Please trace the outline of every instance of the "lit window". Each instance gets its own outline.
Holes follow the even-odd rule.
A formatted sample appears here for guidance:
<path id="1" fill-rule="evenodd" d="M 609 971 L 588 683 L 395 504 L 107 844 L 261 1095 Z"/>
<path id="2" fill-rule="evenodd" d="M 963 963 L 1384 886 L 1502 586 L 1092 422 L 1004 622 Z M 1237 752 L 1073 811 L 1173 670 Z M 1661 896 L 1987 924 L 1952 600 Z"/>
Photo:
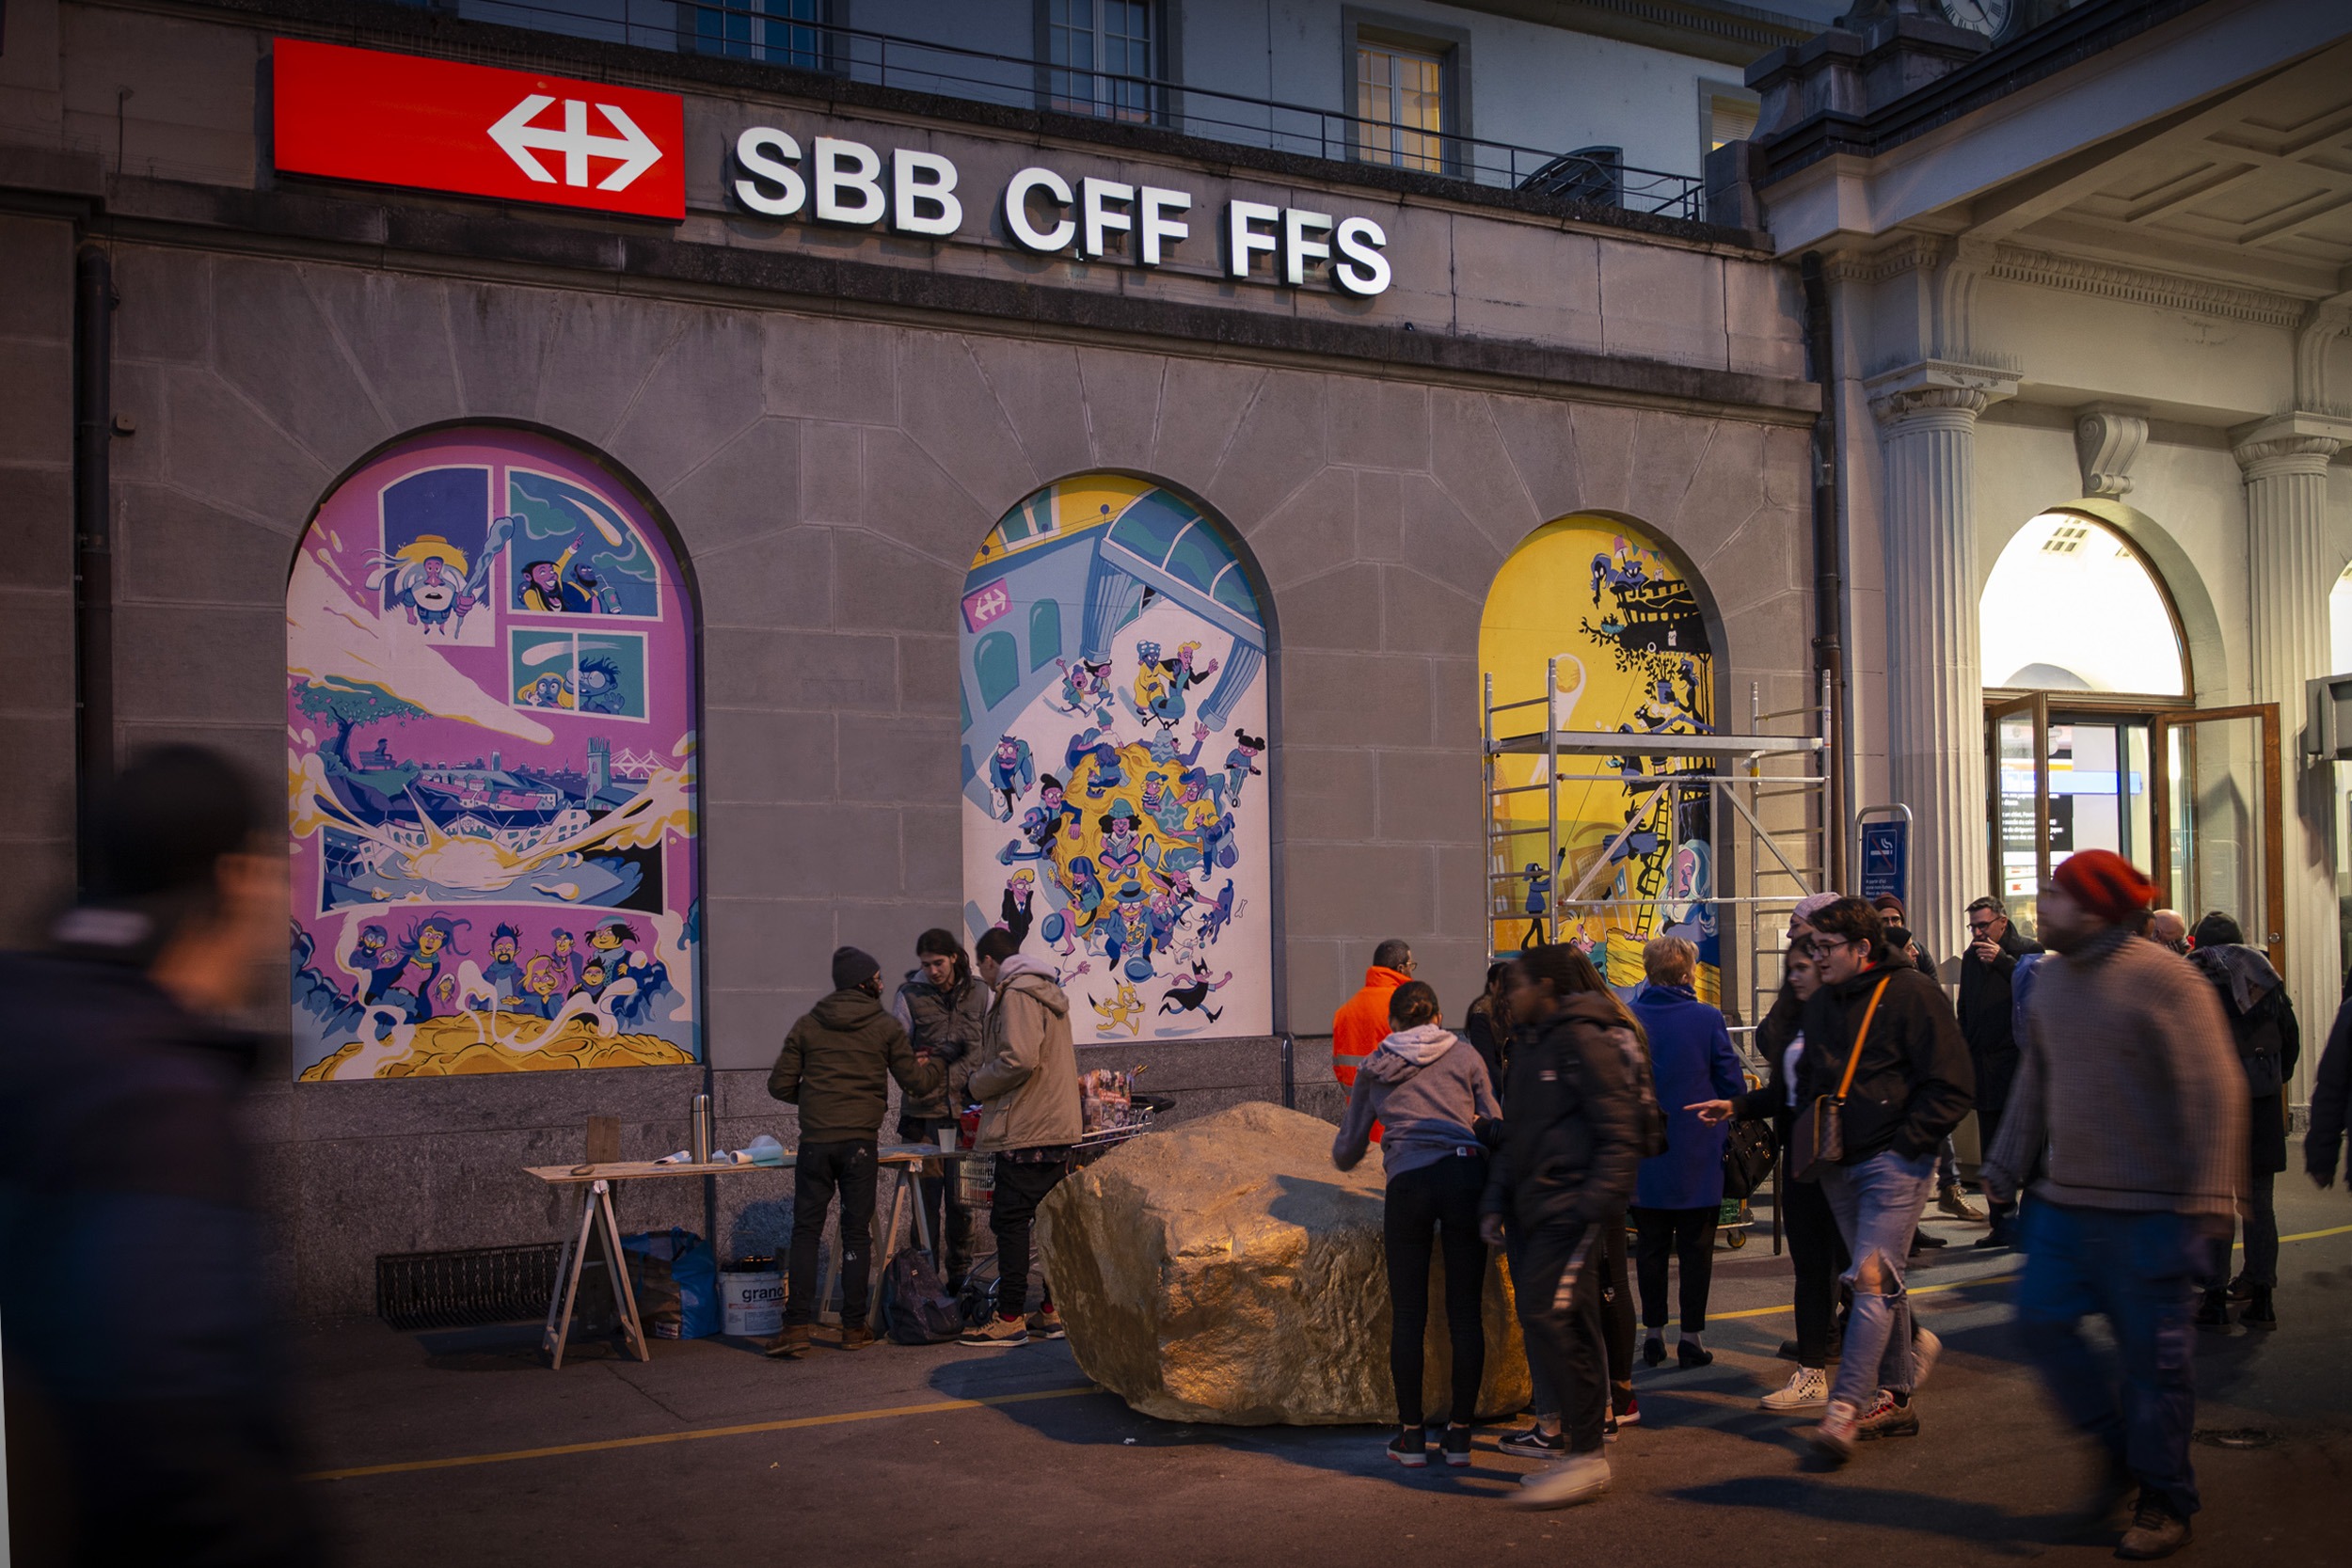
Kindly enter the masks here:
<path id="1" fill-rule="evenodd" d="M 1710 86 L 1701 89 L 1706 92 L 1707 132 L 1707 150 L 1710 151 L 1736 141 L 1754 139 L 1758 119 L 1759 103 L 1754 96 L 1727 92 Z"/>
<path id="2" fill-rule="evenodd" d="M 1429 171 L 1443 170 L 1443 59 L 1437 55 L 1382 43 L 1359 42 L 1357 51 L 1357 110 L 1360 159 Z"/>
<path id="3" fill-rule="evenodd" d="M 2141 557 L 2106 527 L 2072 513 L 2045 513 L 2030 520 L 2005 546 L 1987 581 L 1979 604 L 1980 661 L 1984 685 L 1994 689 L 2086 691 L 2179 696 L 2188 691 L 2185 660 L 2168 597 Z"/>
<path id="4" fill-rule="evenodd" d="M 2090 533 L 2087 525 L 2060 524 L 2053 527 L 2040 547 L 2044 553 L 2068 555 L 2078 553 Z M 2128 551 L 2119 546 L 2117 552 L 2118 556 L 2128 557 Z"/>
<path id="5" fill-rule="evenodd" d="M 826 53 L 822 29 L 824 0 L 729 0 L 728 8 L 696 8 L 696 48 L 699 53 L 756 59 L 804 70 L 823 70 Z"/>
<path id="6" fill-rule="evenodd" d="M 1148 120 L 1152 118 L 1152 90 L 1148 82 L 1155 73 L 1152 0 L 1047 0 L 1048 101 L 1053 109 L 1120 119 Z"/>

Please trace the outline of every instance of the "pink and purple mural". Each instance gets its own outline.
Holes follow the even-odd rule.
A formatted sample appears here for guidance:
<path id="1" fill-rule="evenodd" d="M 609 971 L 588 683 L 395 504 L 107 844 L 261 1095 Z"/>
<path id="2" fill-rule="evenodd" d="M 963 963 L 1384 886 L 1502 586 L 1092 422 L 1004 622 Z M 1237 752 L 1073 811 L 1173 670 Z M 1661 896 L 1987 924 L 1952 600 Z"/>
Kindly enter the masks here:
<path id="1" fill-rule="evenodd" d="M 293 1032 L 295 1074 L 307 1082 L 698 1061 L 695 976 L 701 944 L 696 862 L 695 634 L 677 563 L 660 531 L 624 486 L 571 448 L 531 433 L 476 428 L 419 436 L 389 449 L 337 487 L 309 524 L 287 592 L 287 726 L 293 895 Z"/>

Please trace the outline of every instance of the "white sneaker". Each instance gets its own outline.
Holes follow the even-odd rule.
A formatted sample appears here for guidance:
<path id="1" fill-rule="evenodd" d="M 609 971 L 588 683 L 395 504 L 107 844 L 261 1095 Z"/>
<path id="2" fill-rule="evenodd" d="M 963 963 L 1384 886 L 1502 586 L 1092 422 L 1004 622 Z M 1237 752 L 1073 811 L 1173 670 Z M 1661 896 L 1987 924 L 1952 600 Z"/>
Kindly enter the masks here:
<path id="1" fill-rule="evenodd" d="M 1524 1477 L 1513 1500 L 1515 1506 L 1529 1509 L 1550 1509 L 1565 1507 L 1594 1499 L 1607 1489 L 1612 1476 L 1607 1459 L 1599 1453 L 1573 1454 L 1555 1465 L 1545 1466 Z"/>
<path id="2" fill-rule="evenodd" d="M 1916 1328 L 1915 1334 L 1912 1348 L 1914 1362 L 1913 1390 L 1923 1386 L 1939 1360 L 1943 1346 L 1939 1337 L 1925 1328 Z"/>
<path id="3" fill-rule="evenodd" d="M 1784 1387 L 1762 1396 L 1759 1402 L 1763 1409 L 1784 1413 L 1816 1409 L 1826 1404 L 1830 1387 L 1826 1370 L 1800 1367 L 1791 1375 Z"/>
<path id="4" fill-rule="evenodd" d="M 1857 1438 L 1861 1413 L 1852 1402 L 1842 1400 L 1833 1400 L 1828 1403 L 1820 1422 L 1808 1438 L 1817 1452 L 1834 1463 L 1842 1464 L 1852 1457 Z"/>

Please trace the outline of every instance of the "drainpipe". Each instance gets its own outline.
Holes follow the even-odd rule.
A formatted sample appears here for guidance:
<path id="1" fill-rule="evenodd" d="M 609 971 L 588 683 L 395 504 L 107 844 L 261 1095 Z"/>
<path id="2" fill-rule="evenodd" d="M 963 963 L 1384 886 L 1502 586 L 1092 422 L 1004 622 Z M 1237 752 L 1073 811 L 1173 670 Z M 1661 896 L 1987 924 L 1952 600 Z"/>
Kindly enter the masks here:
<path id="1" fill-rule="evenodd" d="M 109 256 L 95 245 L 83 248 L 77 257 L 74 327 L 73 581 L 74 591 L 77 886 L 86 894 L 97 875 L 96 846 L 88 828 L 93 803 L 114 770 L 110 468 L 112 423 L 110 388 L 112 286 Z"/>
<path id="2" fill-rule="evenodd" d="M 1844 888 L 1846 880 L 1848 800 L 1852 750 L 1849 725 L 1849 703 L 1841 628 L 1842 581 L 1839 521 L 1839 455 L 1836 364 L 1832 356 L 1831 315 L 1820 253 L 1807 250 L 1800 259 L 1807 356 L 1812 378 L 1821 388 L 1822 406 L 1813 430 L 1813 539 L 1816 627 L 1813 642 L 1815 681 L 1827 683 L 1832 754 L 1823 759 L 1828 778 L 1824 844 L 1831 888 Z"/>

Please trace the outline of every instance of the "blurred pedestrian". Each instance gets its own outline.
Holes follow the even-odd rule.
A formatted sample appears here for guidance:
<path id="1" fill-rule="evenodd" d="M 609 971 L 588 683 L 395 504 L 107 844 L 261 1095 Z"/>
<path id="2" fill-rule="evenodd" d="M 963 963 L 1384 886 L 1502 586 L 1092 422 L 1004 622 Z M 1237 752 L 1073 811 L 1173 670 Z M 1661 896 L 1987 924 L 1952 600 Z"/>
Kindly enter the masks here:
<path id="1" fill-rule="evenodd" d="M 1642 1321 L 1647 1331 L 1642 1359 L 1654 1368 L 1665 1359 L 1666 1291 L 1669 1255 L 1678 1262 L 1680 1281 L 1677 1363 L 1684 1369 L 1707 1366 L 1714 1359 L 1702 1342 L 1724 1189 L 1724 1129 L 1702 1120 L 1693 1101 L 1725 1101 L 1744 1093 L 1746 1085 L 1721 1011 L 1695 999 L 1697 948 L 1686 939 L 1668 935 L 1650 939 L 1644 951 L 1646 984 L 1629 1005 L 1646 1035 L 1655 1089 L 1667 1121 L 1667 1151 L 1641 1163 L 1630 1215 L 1635 1226 Z"/>
<path id="2" fill-rule="evenodd" d="M 941 1089 L 930 1095 L 902 1095 L 898 1131 L 901 1141 L 933 1147 L 940 1132 L 958 1130 L 985 1024 L 991 994 L 973 974 L 963 947 L 951 930 L 932 927 L 916 940 L 917 967 L 908 973 L 894 994 L 891 1011 L 908 1036 L 917 1058 L 940 1064 L 946 1075 Z M 960 1292 L 972 1262 L 972 1212 L 958 1196 L 953 1179 L 927 1176 L 919 1178 L 919 1196 L 938 1254 L 937 1260 L 948 1293 Z"/>
<path id="3" fill-rule="evenodd" d="M 2245 1157 L 2247 1089 L 2216 993 L 2183 958 L 2130 935 L 2131 917 L 2153 901 L 2153 886 L 2117 854 L 2079 850 L 2058 865 L 2040 902 L 2042 930 L 2059 957 L 2040 963 L 2020 1068 L 2000 1133 L 1984 1167 L 1990 1193 L 2012 1198 L 2040 1157 L 2047 1162 L 2021 1227 L 2026 1259 L 2017 1296 L 2021 1339 L 2064 1416 L 2102 1446 L 2107 1470 L 2089 1513 L 2103 1520 L 2137 1485 L 2137 1500 L 2117 1555 L 2138 1560 L 2167 1556 L 2188 1541 L 2199 1497 L 2189 1452 L 2195 1404 L 2191 1327 L 2195 1279 L 2207 1268 L 2214 1237 L 2227 1235 Z M 2121 1364 L 2122 1386 L 2081 1331 L 2081 1320 L 2094 1312 L 2106 1318 Z"/>
<path id="4" fill-rule="evenodd" d="M 1502 999 L 1502 988 L 1508 970 L 1507 960 L 1489 964 L 1483 990 L 1471 1004 L 1465 1016 L 1463 1035 L 1484 1061 L 1499 1094 L 1504 1079 L 1510 1035 L 1508 1008 Z"/>
<path id="5" fill-rule="evenodd" d="M 1870 901 L 1883 919 L 1887 945 L 1921 973 L 1941 983 L 1936 961 L 1909 930 L 1905 903 L 1893 894 L 1881 894 Z M 1947 1133 L 1940 1146 L 1936 1173 L 1938 1211 L 1946 1217 L 1967 1224 L 1984 1224 L 1989 1216 L 1969 1203 L 1960 1186 L 1957 1149 L 1953 1136 Z M 1945 1246 L 1943 1237 L 1915 1229 L 1910 1254 L 1915 1257 L 1922 1249 Z"/>
<path id="6" fill-rule="evenodd" d="M 2188 960 L 2217 990 L 2247 1083 L 2249 1114 L 2247 1165 L 2239 1181 L 2245 1253 L 2242 1272 L 2230 1278 L 2231 1237 L 2218 1238 L 2196 1322 L 2201 1330 L 2227 1331 L 2231 1302 L 2243 1303 L 2240 1323 L 2249 1330 L 2276 1328 L 2274 1295 L 2278 1283 L 2279 1234 L 2275 1205 L 2275 1178 L 2287 1168 L 2285 1085 L 2292 1081 L 2300 1053 L 2299 1023 L 2282 980 L 2262 951 L 2246 944 L 2238 923 L 2217 911 L 2199 921 Z"/>
<path id="7" fill-rule="evenodd" d="M 1662 1147 L 1662 1130 L 1637 1042 L 1620 1006 L 1601 993 L 1589 959 L 1565 944 L 1542 944 L 1522 953 L 1513 965 L 1506 992 L 1518 1030 L 1514 1042 L 1509 1116 L 1482 1204 L 1484 1239 L 1502 1244 L 1507 1226 L 1522 1233 L 1514 1262 L 1515 1291 L 1531 1359 L 1539 1360 L 1565 1407 L 1566 1450 L 1556 1465 L 1525 1477 L 1518 1501 L 1527 1507 L 1552 1508 L 1588 1500 L 1607 1488 L 1611 1472 L 1603 1449 L 1609 1398 L 1597 1259 L 1601 1229 L 1621 1226 L 1640 1160 Z"/>
<path id="8" fill-rule="evenodd" d="M 1782 1344 L 1780 1354 L 1798 1363 L 1785 1386 L 1761 1396 L 1760 1407 L 1783 1414 L 1825 1407 L 1830 1390 L 1826 1367 L 1842 1353 L 1842 1331 L 1837 1321 L 1838 1279 L 1850 1262 L 1836 1219 L 1818 1180 L 1793 1180 L 1785 1163 L 1775 1196 L 1792 1265 L 1796 1338 Z M 1803 1007 L 1820 985 L 1813 936 L 1800 934 L 1784 953 L 1784 988 L 1757 1032 L 1756 1043 L 1771 1074 L 1764 1086 L 1739 1095 L 1684 1107 L 1711 1124 L 1732 1118 L 1771 1122 L 1777 1147 L 1786 1149 L 1797 1111 L 1798 1065 L 1806 1047 L 1801 1025 Z"/>
<path id="9" fill-rule="evenodd" d="M 1479 1232 L 1479 1207 L 1487 1180 L 1488 1159 L 1481 1132 L 1500 1135 L 1500 1108 L 1479 1053 L 1442 1026 L 1436 991 L 1422 981 L 1399 986 L 1391 998 L 1391 1032 L 1367 1059 L 1353 1088 L 1331 1154 L 1337 1168 L 1351 1171 L 1366 1153 L 1375 1119 L 1388 1130 L 1381 1146 L 1385 1179 L 1384 1241 L 1391 1314 L 1390 1359 L 1400 1430 L 1385 1450 L 1391 1460 L 1409 1468 L 1425 1465 L 1424 1352 L 1433 1252 L 1441 1244 L 1451 1358 L 1451 1410 L 1440 1449 L 1448 1465 L 1468 1466 L 1485 1366 L 1483 1295 L 1489 1253 Z"/>
<path id="10" fill-rule="evenodd" d="M 1070 1003 L 1050 965 L 1020 954 L 1018 940 L 1001 928 L 982 934 L 975 948 L 979 973 L 995 993 L 968 1089 L 982 1106 L 976 1151 L 995 1154 L 991 1225 L 997 1244 L 998 1275 L 994 1315 L 961 1337 L 966 1346 L 999 1347 L 1025 1344 L 1032 1335 L 1056 1340 L 1066 1336 L 1047 1281 L 1037 1315 L 1026 1314 L 1032 1234 L 1037 1207 L 1068 1172 L 1071 1149 L 1083 1136 L 1082 1096 L 1069 1017 Z"/>
<path id="11" fill-rule="evenodd" d="M 1390 1034 L 1388 1019 L 1389 999 L 1395 990 L 1411 979 L 1415 967 L 1409 944 L 1401 939 L 1387 939 L 1376 946 L 1361 988 L 1335 1011 L 1332 1026 L 1332 1057 L 1334 1076 L 1343 1089 L 1352 1089 L 1360 1066 Z M 1376 1122 L 1370 1136 L 1376 1143 L 1383 1134 Z"/>
<path id="12" fill-rule="evenodd" d="M 876 1194 L 878 1137 L 886 1112 L 887 1080 L 896 1079 L 903 1095 L 927 1096 L 941 1092 L 946 1069 L 935 1061 L 917 1059 L 903 1027 L 881 1006 L 881 966 L 868 953 L 844 945 L 831 958 L 832 991 L 791 1025 L 769 1078 L 770 1094 L 799 1108 L 799 1142 L 795 1164 L 793 1224 L 784 1332 L 767 1350 L 773 1358 L 797 1359 L 810 1349 L 817 1313 L 820 1243 L 828 1214 L 838 1197 L 841 1349 L 861 1350 L 875 1342 L 867 1319 L 871 1280 L 871 1226 Z"/>
<path id="13" fill-rule="evenodd" d="M 2352 1121 L 2352 998 L 2340 1005 L 2315 1071 L 2310 1109 L 2310 1122 L 2304 1148 L 2307 1173 L 2322 1191 L 2333 1186 L 2348 1121 Z"/>
<path id="14" fill-rule="evenodd" d="M 1879 913 L 1860 899 L 1847 897 L 1813 916 L 1822 985 L 1806 1006 L 1803 1024 L 1809 1045 L 1798 1061 L 1800 1107 L 1830 1100 L 1842 1104 L 1840 1148 L 1818 1164 L 1819 1177 L 1852 1260 L 1843 1279 L 1854 1294 L 1843 1354 L 1821 1421 L 1810 1439 L 1819 1452 L 1838 1463 L 1851 1458 L 1857 1441 L 1916 1433 L 1919 1424 L 1912 1395 L 1932 1369 L 1941 1342 L 1924 1328 L 1915 1333 L 1903 1276 L 1910 1243 L 1930 1194 L 1939 1145 L 1970 1109 L 1972 1078 L 1966 1047 L 1941 988 L 1886 946 Z"/>
<path id="15" fill-rule="evenodd" d="M 2152 911 L 2150 935 L 2151 940 L 2175 953 L 2185 955 L 2189 951 L 2188 928 L 2184 916 L 2169 908 Z"/>
<path id="16" fill-rule="evenodd" d="M 1980 1147 L 1989 1150 L 1995 1141 L 2019 1057 L 2013 991 L 2020 958 L 2043 951 L 2039 943 L 2015 929 L 2000 898 L 1988 895 L 1972 901 L 1965 911 L 1970 942 L 1961 958 L 1958 1018 L 1973 1068 Z M 2013 1244 L 2015 1210 L 1992 1201 L 1990 1232 L 1978 1244 L 1996 1248 Z"/>
<path id="17" fill-rule="evenodd" d="M 87 826 L 97 869 L 84 902 L 55 923 L 51 952 L 0 956 L 0 991 L 10 999 L 0 1036 L 0 1311 L 5 1329 L 11 1471 L 59 1476 L 56 1491 L 16 1485 L 8 1499 L 20 1559 L 87 1563 L 292 1565 L 320 1562 L 324 1552 L 290 1428 L 282 1334 L 261 1265 L 271 1251 L 239 1132 L 239 1109 L 260 1041 L 230 1024 L 287 952 L 285 862 L 260 850 L 261 796 L 225 759 L 197 747 L 169 747 L 136 759 L 103 790 Z"/>

